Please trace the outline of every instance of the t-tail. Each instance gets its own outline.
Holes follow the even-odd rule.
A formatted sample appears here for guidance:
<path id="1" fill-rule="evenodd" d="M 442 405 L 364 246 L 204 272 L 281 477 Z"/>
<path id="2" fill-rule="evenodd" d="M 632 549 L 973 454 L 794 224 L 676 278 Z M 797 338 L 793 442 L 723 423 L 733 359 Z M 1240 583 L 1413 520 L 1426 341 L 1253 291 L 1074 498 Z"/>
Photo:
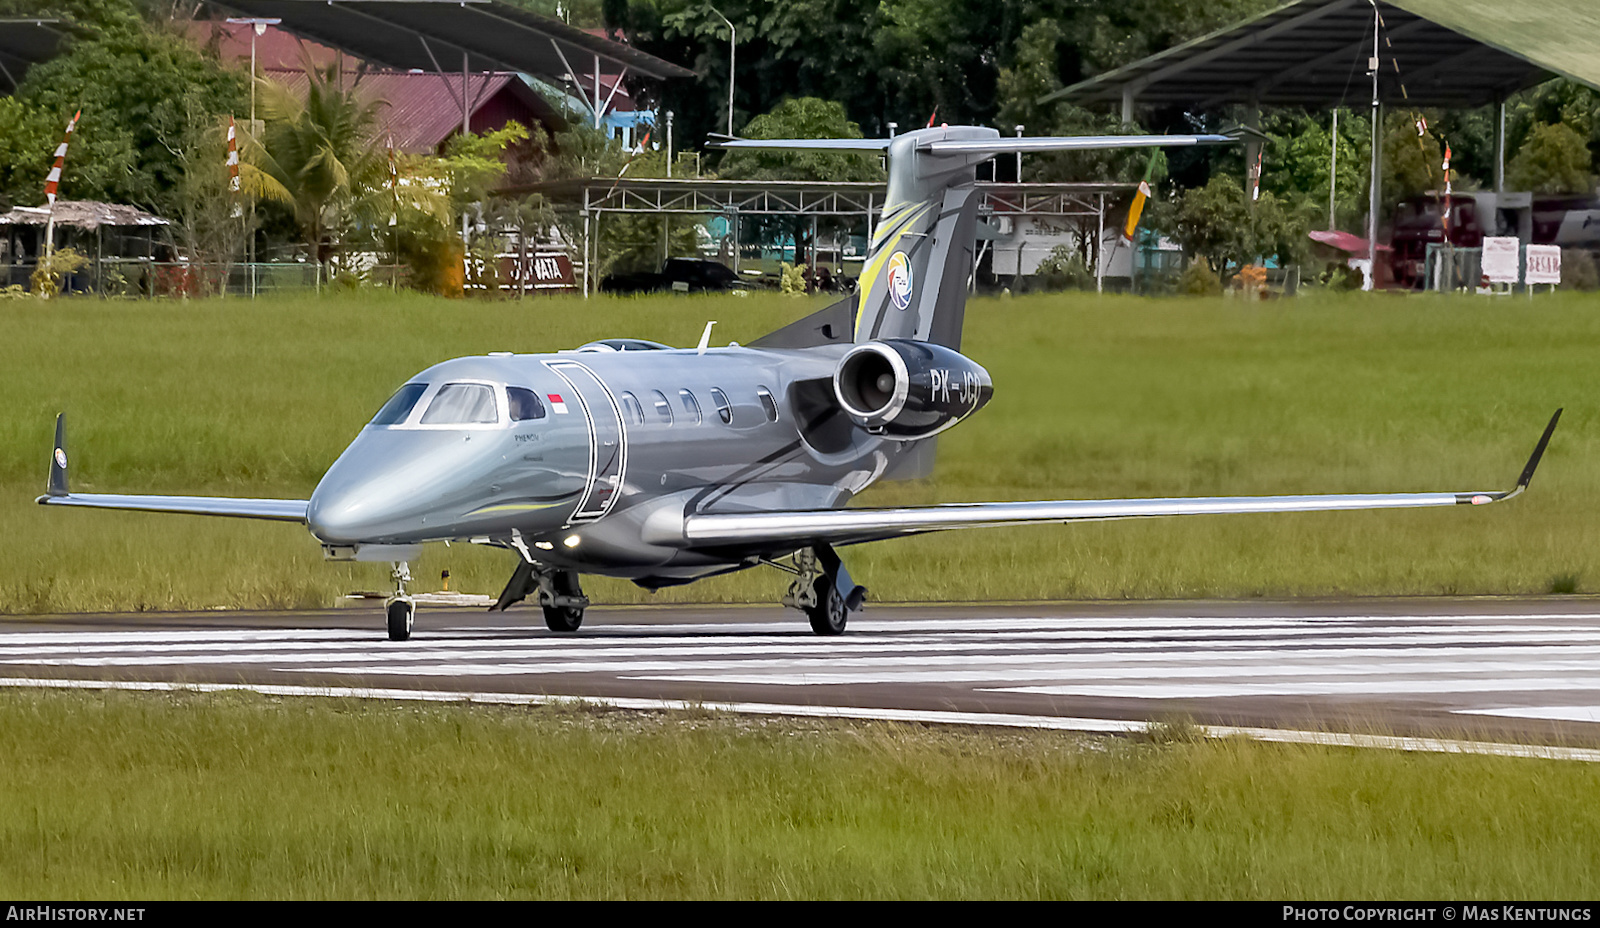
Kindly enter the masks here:
<path id="1" fill-rule="evenodd" d="M 890 139 L 850 139 L 726 140 L 719 147 L 794 150 L 881 151 L 888 156 L 888 192 L 853 299 L 763 339 L 774 346 L 803 347 L 797 341 L 808 340 L 815 344 L 844 341 L 847 332 L 857 344 L 886 339 L 911 339 L 959 350 L 970 278 L 974 271 L 980 191 L 976 179 L 977 166 L 999 154 L 1230 143 L 1237 141 L 1232 135 L 1053 137 L 1003 137 L 996 129 L 972 126 L 946 126 L 913 131 Z"/>

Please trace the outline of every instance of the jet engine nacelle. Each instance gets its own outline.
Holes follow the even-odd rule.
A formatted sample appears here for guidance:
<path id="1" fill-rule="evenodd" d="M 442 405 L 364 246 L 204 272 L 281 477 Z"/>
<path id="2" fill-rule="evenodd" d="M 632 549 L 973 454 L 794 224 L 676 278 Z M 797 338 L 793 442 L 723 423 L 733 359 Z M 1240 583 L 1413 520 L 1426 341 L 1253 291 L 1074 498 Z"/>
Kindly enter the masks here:
<path id="1" fill-rule="evenodd" d="M 985 405 L 993 394 L 992 382 L 986 370 L 960 353 L 937 344 L 903 339 L 887 339 L 858 345 L 843 358 L 834 374 L 834 391 L 840 405 L 856 424 L 876 433 L 911 439 L 928 437 L 948 427 Z"/>

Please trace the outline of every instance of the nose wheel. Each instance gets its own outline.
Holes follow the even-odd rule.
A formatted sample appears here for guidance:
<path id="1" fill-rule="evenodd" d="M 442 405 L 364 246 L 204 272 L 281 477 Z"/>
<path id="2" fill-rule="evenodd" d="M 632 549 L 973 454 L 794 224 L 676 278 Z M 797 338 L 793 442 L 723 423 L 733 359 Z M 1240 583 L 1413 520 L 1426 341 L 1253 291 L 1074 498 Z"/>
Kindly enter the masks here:
<path id="1" fill-rule="evenodd" d="M 390 574 L 396 585 L 396 593 L 385 602 L 386 624 L 389 641 L 405 641 L 409 639 L 413 628 L 416 608 L 414 600 L 406 593 L 405 584 L 411 579 L 407 563 L 396 561 Z"/>

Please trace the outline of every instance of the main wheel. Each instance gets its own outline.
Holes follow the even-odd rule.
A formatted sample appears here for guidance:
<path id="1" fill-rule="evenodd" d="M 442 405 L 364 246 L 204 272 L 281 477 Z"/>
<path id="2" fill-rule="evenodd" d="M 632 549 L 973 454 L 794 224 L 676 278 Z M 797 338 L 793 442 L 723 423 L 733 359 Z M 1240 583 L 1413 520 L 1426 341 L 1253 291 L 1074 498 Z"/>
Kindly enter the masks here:
<path id="1" fill-rule="evenodd" d="M 813 630 L 817 635 L 834 636 L 844 633 L 849 613 L 844 598 L 839 592 L 834 578 L 825 574 L 815 579 L 813 587 L 817 601 L 816 605 L 805 610 Z"/>
<path id="2" fill-rule="evenodd" d="M 584 609 L 576 607 L 566 607 L 544 606 L 543 611 L 547 627 L 552 631 L 565 632 L 572 632 L 578 630 L 582 622 Z"/>
<path id="3" fill-rule="evenodd" d="M 405 641 L 409 639 L 413 628 L 415 612 L 415 605 L 412 601 L 404 599 L 396 599 L 387 604 L 386 611 L 388 638 L 392 641 Z"/>
<path id="4" fill-rule="evenodd" d="M 583 620 L 584 608 L 580 606 L 555 606 L 545 605 L 543 611 L 547 627 L 552 631 L 565 632 L 573 632 L 579 629 Z M 562 596 L 581 596 L 582 592 L 577 573 L 569 571 L 559 571 L 552 576 L 551 581 L 555 594 Z"/>

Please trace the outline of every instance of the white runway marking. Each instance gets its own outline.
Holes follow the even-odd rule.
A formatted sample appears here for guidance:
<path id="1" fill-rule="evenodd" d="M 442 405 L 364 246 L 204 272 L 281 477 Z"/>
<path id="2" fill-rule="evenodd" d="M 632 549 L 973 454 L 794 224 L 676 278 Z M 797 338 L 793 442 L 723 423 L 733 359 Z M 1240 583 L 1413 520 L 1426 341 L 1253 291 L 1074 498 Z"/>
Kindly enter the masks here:
<path id="1" fill-rule="evenodd" d="M 385 642 L 381 629 L 180 629 L 0 632 L 0 668 L 38 678 L 37 668 L 172 678 L 194 672 L 244 681 L 268 672 L 321 681 L 417 681 L 415 692 L 436 692 L 421 681 L 458 680 L 438 685 L 485 699 L 525 698 L 493 690 L 583 687 L 575 691 L 692 692 L 699 686 L 760 687 L 767 702 L 781 689 L 808 703 L 845 701 L 839 687 L 865 688 L 879 704 L 916 692 L 922 704 L 1030 706 L 1006 718 L 1050 718 L 1060 704 L 1084 712 L 1085 700 L 1123 700 L 1132 716 L 1154 701 L 1257 700 L 1293 700 L 1295 706 L 1342 705 L 1351 700 L 1402 702 L 1421 711 L 1552 722 L 1600 723 L 1600 614 L 1545 611 L 1528 613 L 1313 616 L 1126 616 L 1108 615 L 855 619 L 843 638 L 817 639 L 798 621 L 595 626 L 572 636 L 512 625 L 423 626 L 409 643 Z M 1109 719 L 1104 730 L 1125 731 L 1143 724 Z M 887 712 L 892 710 L 834 708 L 827 712 Z M 971 722 L 985 713 L 950 712 Z"/>

